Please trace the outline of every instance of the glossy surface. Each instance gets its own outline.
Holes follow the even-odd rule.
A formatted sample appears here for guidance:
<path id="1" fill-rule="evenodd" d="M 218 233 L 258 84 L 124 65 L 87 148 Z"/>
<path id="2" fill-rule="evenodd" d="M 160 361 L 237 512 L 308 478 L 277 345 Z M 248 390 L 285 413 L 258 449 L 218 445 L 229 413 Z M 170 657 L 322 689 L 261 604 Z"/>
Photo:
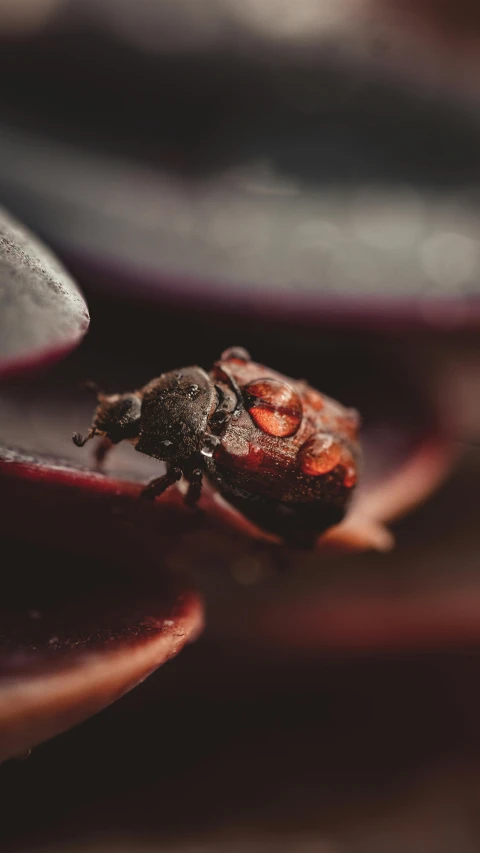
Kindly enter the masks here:
<path id="1" fill-rule="evenodd" d="M 240 392 L 245 410 L 239 410 L 232 419 L 230 427 L 220 436 L 221 440 L 208 467 L 209 475 L 223 496 L 257 525 L 287 539 L 291 538 L 308 546 L 309 537 L 339 523 L 347 510 L 360 462 L 360 447 L 358 439 L 359 417 L 355 411 L 347 408 L 308 385 L 305 380 L 295 380 L 261 364 L 245 360 L 229 349 L 214 366 L 213 376 L 223 387 L 234 381 Z"/>
<path id="2" fill-rule="evenodd" d="M 287 437 L 295 434 L 300 426 L 302 418 L 302 406 L 300 398 L 296 392 L 287 384 L 274 379 L 265 378 L 255 380 L 245 386 L 244 392 L 247 396 L 247 404 L 249 413 L 256 425 L 264 432 L 269 435 L 279 437 Z"/>
<path id="3" fill-rule="evenodd" d="M 339 464 L 342 454 L 342 447 L 335 441 L 331 435 L 325 434 L 317 434 L 307 441 L 302 447 L 299 452 L 299 462 L 303 473 L 314 477 L 329 473 Z"/>

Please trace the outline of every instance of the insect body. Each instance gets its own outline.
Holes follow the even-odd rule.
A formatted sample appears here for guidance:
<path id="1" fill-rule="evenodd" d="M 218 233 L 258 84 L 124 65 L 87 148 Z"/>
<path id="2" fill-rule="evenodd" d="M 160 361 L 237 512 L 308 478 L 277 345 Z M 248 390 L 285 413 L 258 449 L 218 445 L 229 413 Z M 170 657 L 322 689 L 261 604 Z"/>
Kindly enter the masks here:
<path id="1" fill-rule="evenodd" d="M 164 374 L 134 393 L 109 395 L 99 394 L 93 424 L 84 440 L 77 433 L 72 438 L 79 447 L 96 435 L 104 436 L 96 454 L 99 463 L 111 446 L 125 439 L 133 443 L 138 451 L 166 462 L 167 473 L 148 484 L 142 494 L 154 499 L 183 476 L 190 482 L 185 501 L 193 507 L 200 496 L 204 474 L 227 500 L 258 526 L 296 544 L 312 547 L 317 535 L 343 518 L 356 482 L 360 453 L 357 437 L 359 422 L 358 414 L 321 394 L 303 381 L 293 380 L 252 361 L 248 353 L 239 347 L 224 352 L 209 374 L 199 367 L 189 367 Z"/>

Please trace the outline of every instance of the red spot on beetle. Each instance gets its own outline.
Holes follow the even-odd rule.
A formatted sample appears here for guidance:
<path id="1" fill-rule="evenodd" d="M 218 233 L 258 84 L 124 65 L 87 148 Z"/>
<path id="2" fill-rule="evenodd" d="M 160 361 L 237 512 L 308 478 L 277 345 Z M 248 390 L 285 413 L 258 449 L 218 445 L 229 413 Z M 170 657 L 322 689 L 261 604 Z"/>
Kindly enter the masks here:
<path id="1" fill-rule="evenodd" d="M 237 431 L 232 431 L 230 434 L 226 435 L 215 451 L 214 456 L 215 460 L 220 463 L 224 463 L 227 461 L 235 467 L 242 470 L 257 470 L 262 463 L 265 454 L 263 450 L 256 444 L 251 443 Z"/>
<path id="2" fill-rule="evenodd" d="M 287 384 L 275 379 L 265 378 L 250 383 L 244 388 L 245 392 L 251 399 L 251 403 L 248 407 L 249 413 L 256 425 L 264 432 L 272 436 L 281 437 L 291 436 L 297 432 L 302 419 L 302 405 L 298 394 Z"/>
<path id="3" fill-rule="evenodd" d="M 330 472 L 341 462 L 342 450 L 341 445 L 334 440 L 330 435 L 325 433 L 315 435 L 304 444 L 299 453 L 299 460 L 303 473 L 312 476 L 319 476 Z"/>
<path id="4" fill-rule="evenodd" d="M 254 470 L 258 469 L 264 459 L 265 454 L 264 454 L 263 450 L 256 445 L 250 444 L 249 451 L 245 460 L 244 461 L 244 467 L 249 469 Z"/>

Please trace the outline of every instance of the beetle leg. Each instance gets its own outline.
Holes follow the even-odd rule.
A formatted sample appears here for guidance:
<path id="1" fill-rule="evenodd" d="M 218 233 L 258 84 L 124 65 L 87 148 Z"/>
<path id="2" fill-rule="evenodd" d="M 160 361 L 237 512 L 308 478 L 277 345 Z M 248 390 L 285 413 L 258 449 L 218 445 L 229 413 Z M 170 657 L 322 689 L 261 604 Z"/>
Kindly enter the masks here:
<path id="1" fill-rule="evenodd" d="M 185 503 L 190 507 L 194 508 L 199 500 L 201 494 L 203 477 L 203 471 L 199 468 L 194 468 L 188 475 L 189 485 L 187 493 L 185 497 Z"/>
<path id="2" fill-rule="evenodd" d="M 112 441 L 105 435 L 100 442 L 96 445 L 94 453 L 95 466 L 97 470 L 102 471 L 104 467 L 104 463 L 106 458 L 110 451 L 113 446 Z"/>
<path id="3" fill-rule="evenodd" d="M 182 477 L 182 469 L 177 466 L 173 466 L 168 468 L 166 473 L 162 476 L 154 479 L 144 488 L 140 494 L 140 497 L 146 499 L 153 500 L 164 492 L 172 485 Z"/>

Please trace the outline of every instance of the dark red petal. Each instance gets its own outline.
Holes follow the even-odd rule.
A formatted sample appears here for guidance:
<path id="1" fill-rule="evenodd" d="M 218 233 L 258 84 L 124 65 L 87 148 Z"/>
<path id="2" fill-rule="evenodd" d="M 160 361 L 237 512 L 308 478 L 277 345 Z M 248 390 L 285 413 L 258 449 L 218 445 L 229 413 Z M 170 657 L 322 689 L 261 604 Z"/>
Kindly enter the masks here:
<path id="1" fill-rule="evenodd" d="M 305 578 L 305 571 L 312 570 L 304 591 L 308 599 L 319 584 L 319 592 L 315 599 L 321 612 L 335 602 L 339 614 L 345 591 L 340 571 L 337 593 L 334 567 L 329 570 L 328 556 L 374 548 L 386 550 L 392 546 L 392 538 L 383 524 L 423 500 L 445 475 L 452 461 L 452 446 L 433 435 L 411 451 L 400 466 L 389 467 L 388 454 L 384 458 L 383 478 L 362 484 L 352 510 L 344 523 L 328 531 L 319 541 L 317 552 L 301 552 L 277 546 L 208 489 L 202 499 L 203 517 L 187 509 L 177 489 L 168 490 L 154 505 L 139 504 L 140 485 L 69 467 L 58 460 L 35 458 L 3 450 L 0 465 L 0 500 L 5 508 L 0 519 L 0 528 L 21 533 L 25 514 L 30 517 L 29 534 L 37 540 L 75 547 L 80 553 L 124 561 L 135 568 L 141 576 L 175 571 L 203 588 L 208 598 L 212 632 L 293 650 L 304 647 L 321 648 L 331 645 L 355 648 L 370 643 L 370 647 L 411 642 L 401 623 L 402 601 L 399 605 L 395 623 L 362 640 L 365 624 L 360 620 L 330 620 L 316 633 L 298 624 L 294 638 L 285 627 L 290 621 L 290 595 L 286 586 L 254 585 L 287 569 L 287 575 L 293 582 L 297 576 Z M 377 613 L 375 586 L 370 579 L 353 604 L 368 611 L 370 601 Z M 429 616 L 435 620 L 435 606 L 430 614 L 427 597 L 422 611 L 426 620 L 425 637 L 428 633 Z M 332 598 L 325 599 L 321 579 L 328 581 Z M 355 570 L 356 585 L 361 591 L 363 574 L 361 568 Z M 411 605 L 405 600 L 405 626 L 410 624 Z M 243 594 L 251 583 L 253 600 Z M 231 591 L 232 578 L 241 585 Z M 346 595 L 347 612 L 352 603 Z M 418 594 L 414 585 L 412 595 Z"/>
<path id="2" fill-rule="evenodd" d="M 202 628 L 203 616 L 199 597 L 186 592 L 166 598 L 164 591 L 158 598 L 150 596 L 147 602 L 124 604 L 115 619 L 108 607 L 98 614 L 94 627 L 83 632 L 77 627 L 82 625 L 82 612 L 66 613 L 73 621 L 70 626 L 63 610 L 44 610 L 12 611 L 11 601 L 2 598 L 2 638 L 0 642 L 0 761 L 20 754 L 42 741 L 63 731 L 95 713 L 135 686 L 153 671 L 179 652 L 184 645 L 196 637 Z M 14 624 L 15 634 L 4 637 L 10 623 Z M 83 605 L 88 615 L 92 603 L 87 602 Z M 40 636 L 34 636 L 38 626 Z"/>

